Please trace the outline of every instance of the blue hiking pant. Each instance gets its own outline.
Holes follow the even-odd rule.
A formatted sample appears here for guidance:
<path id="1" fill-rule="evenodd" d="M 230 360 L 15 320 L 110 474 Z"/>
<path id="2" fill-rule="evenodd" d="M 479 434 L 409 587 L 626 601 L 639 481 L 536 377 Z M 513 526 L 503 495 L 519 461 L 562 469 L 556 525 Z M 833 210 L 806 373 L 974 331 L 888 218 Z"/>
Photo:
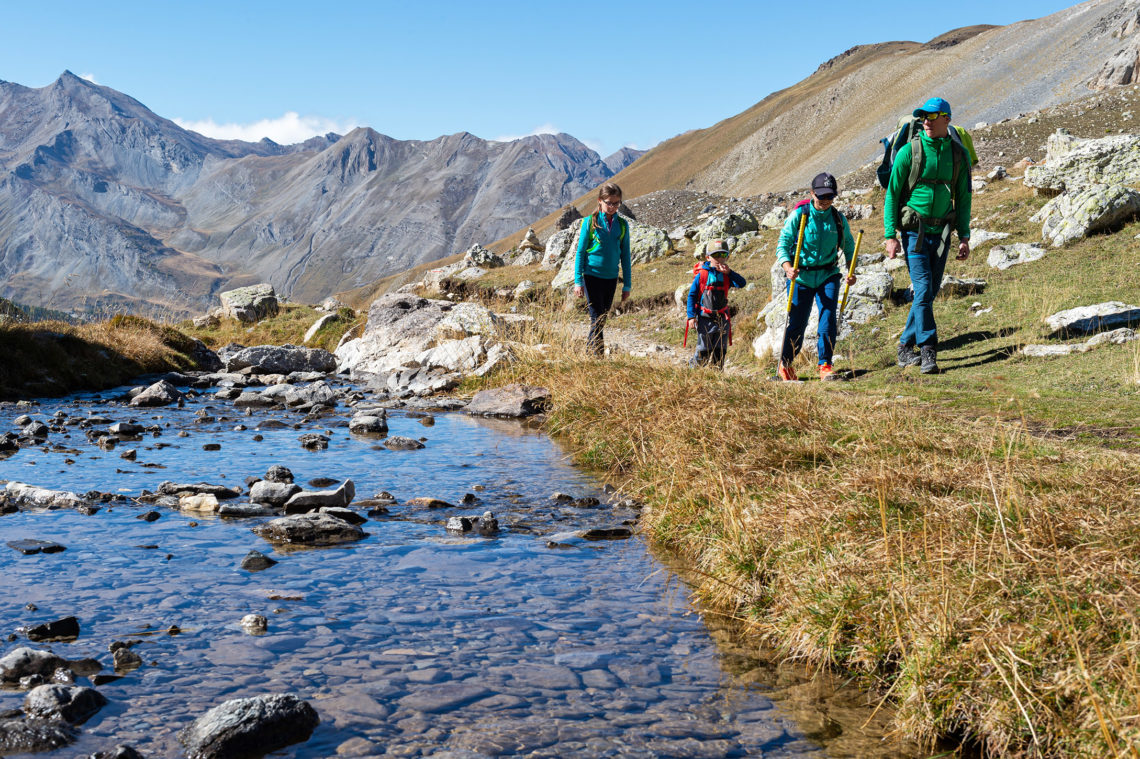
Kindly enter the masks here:
<path id="1" fill-rule="evenodd" d="M 837 305 L 841 276 L 837 274 L 815 288 L 806 287 L 801 283 L 797 283 L 783 343 L 781 350 L 781 363 L 789 366 L 802 347 L 803 339 L 813 304 L 817 299 L 819 304 L 819 320 L 817 350 L 820 364 L 831 364 L 837 331 Z"/>
<path id="2" fill-rule="evenodd" d="M 903 333 L 900 337 L 900 345 L 909 347 L 918 346 L 937 348 L 937 332 L 933 312 L 933 302 L 940 289 L 949 249 L 949 236 L 946 237 L 945 246 L 941 235 L 933 233 L 902 232 L 902 242 L 913 288 L 914 296 Z"/>

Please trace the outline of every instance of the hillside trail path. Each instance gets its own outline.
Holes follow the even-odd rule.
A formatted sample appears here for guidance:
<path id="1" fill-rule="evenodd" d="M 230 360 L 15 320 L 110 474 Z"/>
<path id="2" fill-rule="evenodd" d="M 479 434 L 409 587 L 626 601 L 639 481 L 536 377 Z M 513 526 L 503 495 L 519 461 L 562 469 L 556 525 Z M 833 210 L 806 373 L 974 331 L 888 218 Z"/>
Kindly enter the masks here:
<path id="1" fill-rule="evenodd" d="M 656 363 L 672 366 L 686 366 L 695 351 L 695 336 L 691 332 L 688 346 L 683 348 L 680 343 L 672 345 L 660 342 L 651 335 L 644 334 L 636 330 L 606 326 L 605 337 L 607 355 L 627 355 L 640 358 L 646 358 Z M 742 366 L 733 364 L 730 358 L 724 369 L 725 373 L 736 376 L 760 377 L 764 374 L 754 365 Z M 581 339 L 585 341 L 586 329 L 574 330 L 581 333 Z"/>

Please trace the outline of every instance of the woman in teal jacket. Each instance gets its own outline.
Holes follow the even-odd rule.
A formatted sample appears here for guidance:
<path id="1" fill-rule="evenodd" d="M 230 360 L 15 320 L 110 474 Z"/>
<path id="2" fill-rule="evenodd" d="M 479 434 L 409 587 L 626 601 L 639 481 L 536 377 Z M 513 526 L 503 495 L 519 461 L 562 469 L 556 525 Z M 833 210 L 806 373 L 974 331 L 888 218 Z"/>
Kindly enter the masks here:
<path id="1" fill-rule="evenodd" d="M 598 210 L 582 220 L 575 260 L 575 297 L 586 297 L 591 322 L 587 343 L 587 350 L 599 356 L 604 353 L 604 326 L 614 298 L 620 262 L 623 283 L 621 301 L 628 300 L 631 290 L 631 260 L 628 222 L 616 213 L 623 197 L 620 187 L 613 183 L 605 183 L 598 190 Z"/>
<path id="2" fill-rule="evenodd" d="M 841 275 L 838 265 L 838 255 L 840 247 L 849 258 L 855 246 L 846 219 L 832 206 L 838 189 L 833 175 L 822 173 L 813 178 L 811 201 L 800 206 L 788 217 L 781 232 L 778 244 L 778 259 L 790 283 L 795 279 L 796 287 L 781 352 L 777 376 L 782 380 L 791 381 L 798 379 L 791 364 L 801 348 L 813 301 L 819 301 L 819 320 L 817 349 L 820 380 L 837 379 L 831 367 L 838 320 L 837 305 Z M 798 269 L 794 265 L 800 218 L 807 215 Z M 853 275 L 846 280 L 853 285 L 856 279 Z"/>

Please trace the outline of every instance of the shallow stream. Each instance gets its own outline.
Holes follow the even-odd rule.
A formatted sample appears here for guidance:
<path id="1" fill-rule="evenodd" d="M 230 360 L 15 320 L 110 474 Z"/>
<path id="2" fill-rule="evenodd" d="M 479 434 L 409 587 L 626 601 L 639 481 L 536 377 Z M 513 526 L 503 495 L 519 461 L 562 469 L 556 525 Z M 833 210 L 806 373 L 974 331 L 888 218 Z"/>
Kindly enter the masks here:
<path id="1" fill-rule="evenodd" d="M 0 433 L 22 413 L 47 423 L 55 413 L 161 425 L 163 431 L 101 451 L 76 425 L 0 461 L 0 479 L 83 493 L 94 490 L 134 497 L 166 480 L 240 486 L 275 463 L 289 468 L 303 487 L 313 478 L 353 479 L 359 500 L 388 490 L 399 502 L 363 525 L 370 537 L 347 546 L 277 552 L 249 529 L 268 518 L 227 519 L 130 502 L 107 504 L 90 517 L 74 510 L 25 510 L 0 517 L 0 635 L 74 614 L 82 632 L 73 642 L 30 643 L 21 635 L 0 645 L 0 656 L 20 645 L 49 649 L 68 659 L 95 658 L 112 674 L 110 643 L 131 640 L 144 665 L 99 687 L 110 703 L 84 725 L 77 743 L 46 756 L 74 757 L 126 743 L 150 758 L 180 756 L 176 732 L 225 699 L 269 693 L 294 692 L 317 708 L 322 721 L 310 740 L 278 753 L 284 756 L 549 756 L 553 757 L 920 756 L 882 738 L 882 713 L 872 719 L 866 696 L 755 657 L 729 630 L 703 617 L 683 583 L 639 539 L 586 541 L 563 534 L 590 527 L 612 527 L 637 517 L 632 509 L 613 506 L 600 484 L 567 463 L 556 442 L 519 424 L 443 412 L 426 419 L 402 410 L 389 411 L 390 434 L 425 439 L 422 450 L 392 451 L 347 431 L 348 408 L 309 422 L 289 411 L 255 410 L 252 417 L 207 393 L 187 400 L 184 408 L 132 409 L 107 392 L 41 402 L 32 408 L 0 404 Z M 494 513 L 503 529 L 497 537 L 454 537 L 443 528 L 448 515 Z M 25 556 L 5 544 L 22 539 L 54 540 L 67 550 Z M 429 496 L 457 504 L 470 492 L 474 504 L 427 511 L 404 506 L 411 497 Z M 262 572 L 243 571 L 239 562 L 253 548 L 280 562 Z M 308 431 L 330 435 L 328 450 L 304 451 L 297 438 Z M 248 635 L 237 623 L 251 612 L 269 619 L 265 635 Z M 550 499 L 555 491 L 600 499 L 600 506 L 561 504 Z M 24 693 L 0 689 L 0 712 L 21 707 Z M 152 523 L 137 518 L 153 508 L 162 515 Z M 271 419 L 286 423 L 279 429 L 257 429 Z M 128 447 L 138 450 L 134 462 L 120 456 Z"/>

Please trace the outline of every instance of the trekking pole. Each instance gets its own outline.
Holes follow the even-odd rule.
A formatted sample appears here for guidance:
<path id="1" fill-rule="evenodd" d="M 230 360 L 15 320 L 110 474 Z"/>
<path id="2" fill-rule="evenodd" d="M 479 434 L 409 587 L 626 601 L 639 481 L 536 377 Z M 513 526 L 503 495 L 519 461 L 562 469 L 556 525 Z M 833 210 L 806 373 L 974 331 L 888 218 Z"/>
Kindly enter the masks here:
<path id="1" fill-rule="evenodd" d="M 683 341 L 683 348 L 687 347 L 687 337 L 689 330 L 689 320 L 690 319 L 686 318 L 685 323 L 685 327 Z"/>
<path id="2" fill-rule="evenodd" d="M 777 356 L 777 360 L 778 368 L 782 359 L 783 347 L 786 340 L 788 325 L 790 321 L 790 315 L 795 288 L 796 280 L 793 276 L 789 285 L 789 290 L 786 307 L 786 315 L 783 335 L 779 345 L 780 355 Z M 795 255 L 793 265 L 793 269 L 798 269 L 798 265 L 802 248 L 806 222 L 807 213 L 803 213 L 800 218 Z"/>
<path id="3" fill-rule="evenodd" d="M 852 277 L 855 268 L 859 250 L 864 231 L 860 230 L 857 237 L 853 254 L 852 255 L 847 275 L 847 281 Z M 842 296 L 839 308 L 839 316 L 841 317 L 844 311 L 848 299 L 848 295 L 850 286 L 849 282 L 845 282 L 844 290 Z"/>

